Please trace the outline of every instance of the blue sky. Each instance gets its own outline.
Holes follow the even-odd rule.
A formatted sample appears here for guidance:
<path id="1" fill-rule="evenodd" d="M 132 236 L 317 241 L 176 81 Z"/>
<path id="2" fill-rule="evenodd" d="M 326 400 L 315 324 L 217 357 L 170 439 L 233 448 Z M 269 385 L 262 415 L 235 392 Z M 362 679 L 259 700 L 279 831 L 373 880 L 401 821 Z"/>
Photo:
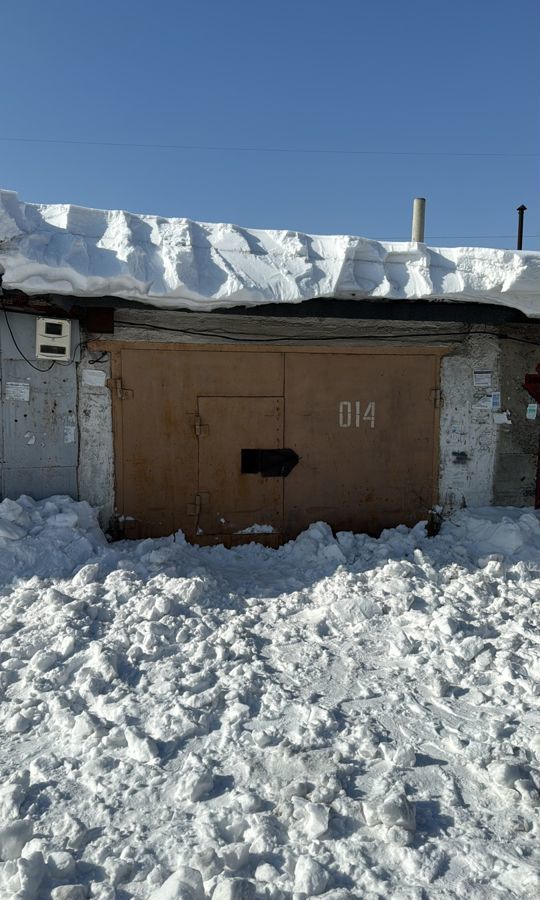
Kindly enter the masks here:
<path id="1" fill-rule="evenodd" d="M 18 0 L 2 8 L 2 118 L 0 130 L 1 185 L 34 202 L 58 202 L 235 223 L 253 227 L 285 228 L 324 233 L 352 233 L 385 240 L 409 239 L 412 197 L 428 197 L 426 241 L 440 245 L 515 246 L 518 204 L 527 204 L 524 248 L 540 248 L 540 65 L 539 61 L 540 5 L 537 0 L 381 0 L 372 3 L 361 0 L 153 0 Z M 158 149 L 147 144 L 227 149 Z M 261 153 L 235 148 L 261 148 Z"/>

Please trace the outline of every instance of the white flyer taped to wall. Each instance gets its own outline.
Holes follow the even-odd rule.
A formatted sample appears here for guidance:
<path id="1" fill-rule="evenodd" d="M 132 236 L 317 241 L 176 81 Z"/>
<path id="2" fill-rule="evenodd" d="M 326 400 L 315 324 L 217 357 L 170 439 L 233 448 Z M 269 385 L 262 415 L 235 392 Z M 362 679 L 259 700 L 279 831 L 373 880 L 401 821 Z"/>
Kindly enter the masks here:
<path id="1" fill-rule="evenodd" d="M 474 386 L 481 387 L 491 387 L 492 383 L 492 372 L 489 370 L 474 370 L 473 375 Z"/>
<path id="2" fill-rule="evenodd" d="M 84 385 L 99 387 L 104 387 L 106 383 L 106 373 L 99 369 L 94 369 L 86 368 L 82 370 L 82 381 Z"/>
<path id="3" fill-rule="evenodd" d="M 30 384 L 27 382 L 7 382 L 5 388 L 5 399 L 16 400 L 28 402 L 30 398 Z"/>
<path id="4" fill-rule="evenodd" d="M 71 425 L 65 425 L 64 428 L 64 443 L 66 444 L 75 443 L 75 437 L 76 431 L 75 426 Z"/>

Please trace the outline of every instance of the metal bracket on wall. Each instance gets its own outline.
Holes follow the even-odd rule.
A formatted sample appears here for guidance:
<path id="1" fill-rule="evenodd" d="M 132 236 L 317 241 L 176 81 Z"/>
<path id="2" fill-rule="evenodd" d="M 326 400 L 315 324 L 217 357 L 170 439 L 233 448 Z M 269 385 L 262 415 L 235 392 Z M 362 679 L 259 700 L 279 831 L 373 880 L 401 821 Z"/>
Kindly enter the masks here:
<path id="1" fill-rule="evenodd" d="M 119 378 L 112 379 L 107 379 L 107 386 L 110 390 L 115 392 L 118 399 L 122 400 L 131 399 L 133 398 L 133 390 L 123 388 L 122 380 Z"/>
<path id="2" fill-rule="evenodd" d="M 195 433 L 197 437 L 206 436 L 209 434 L 209 427 L 207 424 L 203 424 L 200 416 L 195 416 Z"/>
<path id="3" fill-rule="evenodd" d="M 186 514 L 193 516 L 198 516 L 200 513 L 203 506 L 207 506 L 209 502 L 209 493 L 205 492 L 195 494 L 194 502 L 187 505 L 186 510 Z"/>

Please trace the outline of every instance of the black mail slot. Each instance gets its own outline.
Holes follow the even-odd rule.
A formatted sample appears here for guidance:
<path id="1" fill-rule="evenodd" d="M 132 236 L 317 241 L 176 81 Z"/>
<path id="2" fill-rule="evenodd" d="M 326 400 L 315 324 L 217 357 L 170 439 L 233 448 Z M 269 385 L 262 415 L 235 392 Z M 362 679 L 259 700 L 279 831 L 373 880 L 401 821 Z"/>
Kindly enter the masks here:
<path id="1" fill-rule="evenodd" d="M 281 449 L 255 449 L 241 449 L 241 474 L 260 474 L 265 477 L 287 477 L 299 461 L 298 455 L 292 450 L 287 448 Z"/>

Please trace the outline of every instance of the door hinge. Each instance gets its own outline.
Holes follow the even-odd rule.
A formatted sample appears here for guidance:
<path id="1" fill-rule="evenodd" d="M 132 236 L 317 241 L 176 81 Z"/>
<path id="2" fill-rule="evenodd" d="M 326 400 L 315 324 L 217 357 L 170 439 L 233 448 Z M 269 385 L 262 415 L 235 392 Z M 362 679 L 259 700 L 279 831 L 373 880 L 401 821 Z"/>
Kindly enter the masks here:
<path id="1" fill-rule="evenodd" d="M 195 495 L 194 502 L 187 505 L 186 510 L 187 514 L 193 516 L 198 516 L 200 513 L 202 508 L 208 504 L 209 498 L 209 493 L 205 492 L 201 493 L 198 493 Z"/>
<path id="2" fill-rule="evenodd" d="M 441 402 L 441 392 L 440 388 L 436 388 L 431 390 L 430 394 L 433 401 L 433 404 L 436 409 L 440 408 Z"/>
<path id="3" fill-rule="evenodd" d="M 195 433 L 197 437 L 206 436 L 209 434 L 209 427 L 207 424 L 203 424 L 200 416 L 195 416 Z"/>
<path id="4" fill-rule="evenodd" d="M 123 388 L 122 380 L 119 377 L 114 379 L 108 379 L 107 385 L 111 390 L 115 392 L 118 399 L 122 400 L 129 399 L 133 398 L 133 390 Z"/>

